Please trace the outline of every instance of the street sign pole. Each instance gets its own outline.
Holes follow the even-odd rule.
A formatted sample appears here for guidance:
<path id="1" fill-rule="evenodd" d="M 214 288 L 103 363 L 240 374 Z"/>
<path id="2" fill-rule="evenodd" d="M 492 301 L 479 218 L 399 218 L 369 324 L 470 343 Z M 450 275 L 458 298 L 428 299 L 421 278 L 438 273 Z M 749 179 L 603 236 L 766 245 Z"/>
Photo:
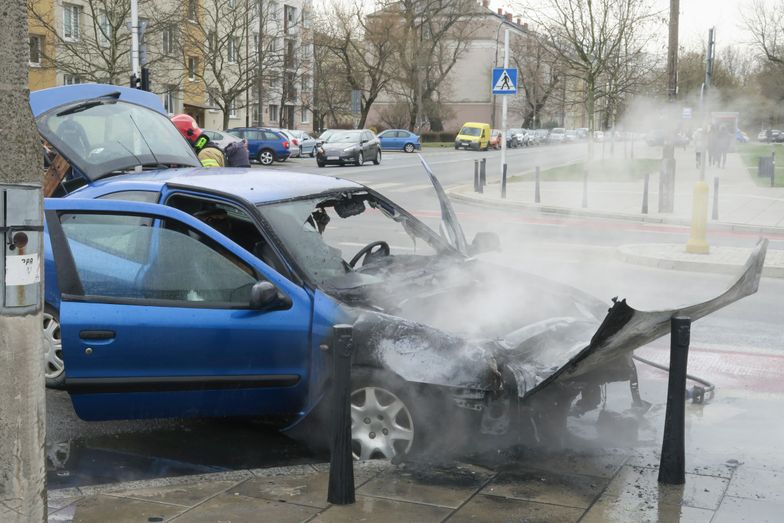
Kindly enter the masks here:
<path id="1" fill-rule="evenodd" d="M 507 122 L 508 96 L 502 96 L 502 125 L 501 148 L 501 168 L 502 186 L 505 193 L 506 185 L 506 142 Z M 509 29 L 505 29 L 504 44 L 504 68 L 505 70 L 509 68 Z"/>

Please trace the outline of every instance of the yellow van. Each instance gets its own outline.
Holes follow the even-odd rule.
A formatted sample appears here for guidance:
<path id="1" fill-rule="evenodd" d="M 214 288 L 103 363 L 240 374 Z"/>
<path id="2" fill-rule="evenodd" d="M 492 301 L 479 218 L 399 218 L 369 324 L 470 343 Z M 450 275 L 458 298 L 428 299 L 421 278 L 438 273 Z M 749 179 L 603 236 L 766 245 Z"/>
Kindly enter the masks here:
<path id="1" fill-rule="evenodd" d="M 455 139 L 455 149 L 466 148 L 464 149 L 486 150 L 488 149 L 491 132 L 489 124 L 483 123 L 466 122 L 462 127 Z"/>

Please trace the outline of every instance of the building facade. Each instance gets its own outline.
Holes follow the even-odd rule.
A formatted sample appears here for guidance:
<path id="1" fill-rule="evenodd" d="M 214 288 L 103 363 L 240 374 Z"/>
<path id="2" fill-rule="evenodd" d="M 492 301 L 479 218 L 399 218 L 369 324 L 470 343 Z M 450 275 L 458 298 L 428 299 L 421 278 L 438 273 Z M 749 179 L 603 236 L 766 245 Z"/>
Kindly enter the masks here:
<path id="1" fill-rule="evenodd" d="M 151 91 L 159 95 L 167 112 L 172 115 L 184 112 L 193 115 L 201 126 L 210 129 L 261 125 L 311 130 L 312 74 L 313 49 L 310 34 L 310 0 L 265 1 L 253 0 L 139 0 L 140 63 L 149 70 Z M 130 2 L 114 4 L 96 0 L 30 0 L 28 11 L 30 46 L 29 88 L 33 90 L 76 83 L 95 82 L 129 85 L 131 71 Z M 116 11 L 105 11 L 110 4 Z"/>

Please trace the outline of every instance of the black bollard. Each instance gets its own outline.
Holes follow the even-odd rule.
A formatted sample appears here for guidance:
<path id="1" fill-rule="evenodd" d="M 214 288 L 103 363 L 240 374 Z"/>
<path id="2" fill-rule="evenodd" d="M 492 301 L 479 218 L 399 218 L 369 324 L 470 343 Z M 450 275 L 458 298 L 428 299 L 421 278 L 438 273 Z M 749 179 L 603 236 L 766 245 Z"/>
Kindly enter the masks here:
<path id="1" fill-rule="evenodd" d="M 486 158 L 481 159 L 480 168 L 480 185 L 483 189 L 487 184 L 486 169 Z"/>
<path id="2" fill-rule="evenodd" d="M 335 325 L 333 329 L 333 372 L 331 406 L 333 415 L 332 438 L 328 492 L 328 502 L 337 505 L 353 504 L 355 500 L 355 491 L 353 469 L 353 455 L 352 451 L 350 402 L 351 384 L 351 366 L 353 327 L 349 325 Z"/>
<path id="3" fill-rule="evenodd" d="M 671 317 L 670 366 L 665 421 L 658 481 L 665 484 L 681 485 L 685 483 L 685 446 L 684 442 L 686 381 L 691 318 L 686 317 Z"/>
<path id="4" fill-rule="evenodd" d="M 502 199 L 506 199 L 507 193 L 507 165 L 505 162 L 502 167 L 502 174 L 501 193 L 501 197 Z"/>
<path id="5" fill-rule="evenodd" d="M 478 160 L 474 160 L 474 192 L 480 192 L 479 185 L 480 181 L 479 176 L 479 162 Z"/>
<path id="6" fill-rule="evenodd" d="M 583 172 L 583 187 L 582 204 L 582 208 L 587 208 L 588 204 L 588 196 L 587 192 L 588 188 L 588 171 L 586 167 Z"/>
<path id="7" fill-rule="evenodd" d="M 535 172 L 535 203 L 541 203 L 540 188 L 540 167 L 536 165 Z"/>
<path id="8" fill-rule="evenodd" d="M 719 178 L 718 176 L 714 178 L 714 196 L 713 200 L 712 219 L 714 220 L 718 220 L 718 206 L 719 198 L 718 200 L 719 188 Z"/>
<path id="9" fill-rule="evenodd" d="M 644 214 L 648 214 L 649 185 L 650 175 L 651 174 L 647 173 L 645 174 L 644 183 L 643 197 L 641 213 Z"/>

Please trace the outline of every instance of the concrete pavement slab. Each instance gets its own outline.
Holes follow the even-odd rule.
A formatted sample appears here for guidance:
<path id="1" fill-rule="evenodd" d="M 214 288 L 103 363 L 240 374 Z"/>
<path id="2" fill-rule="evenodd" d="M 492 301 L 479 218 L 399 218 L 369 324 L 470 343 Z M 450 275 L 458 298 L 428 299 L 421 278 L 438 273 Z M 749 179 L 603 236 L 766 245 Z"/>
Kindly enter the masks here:
<path id="1" fill-rule="evenodd" d="M 116 497 L 105 495 L 98 495 L 83 498 L 49 515 L 49 522 L 93 523 L 98 522 L 125 523 L 151 522 L 165 521 L 185 510 L 181 506 L 161 503 Z"/>
<path id="2" fill-rule="evenodd" d="M 784 505 L 784 473 L 781 472 L 749 467 L 739 467 L 733 476 L 727 490 L 727 495 L 740 498 L 745 498 L 755 500 L 763 500 L 778 503 Z M 784 519 L 784 512 L 781 513 L 782 519 Z"/>
<path id="3" fill-rule="evenodd" d="M 308 473 L 292 474 L 288 476 L 277 476 L 261 477 L 245 481 L 233 489 L 231 492 L 246 496 L 319 508 L 325 508 L 329 505 L 326 499 L 326 494 L 328 490 L 329 472 L 312 470 Z M 355 477 L 355 486 L 359 478 Z"/>
<path id="4" fill-rule="evenodd" d="M 780 523 L 784 517 L 784 504 L 769 501 L 745 499 L 726 496 L 723 500 L 720 507 L 711 523 Z"/>
<path id="5" fill-rule="evenodd" d="M 610 449 L 606 451 L 599 451 L 595 453 L 557 453 L 549 452 L 545 454 L 537 454 L 530 456 L 526 456 L 525 463 L 526 468 L 550 471 L 564 470 L 574 474 L 604 478 L 612 478 L 620 469 L 629 457 L 629 452 L 618 449 Z"/>
<path id="6" fill-rule="evenodd" d="M 584 513 L 584 509 L 524 501 L 508 498 L 481 494 L 474 497 L 446 521 L 450 523 L 571 523 L 577 522 Z"/>
<path id="7" fill-rule="evenodd" d="M 115 490 L 106 495 L 124 498 L 165 503 L 187 507 L 199 504 L 211 497 L 223 492 L 237 484 L 237 481 L 206 481 L 198 483 L 177 485 L 165 487 L 131 488 Z"/>
<path id="8" fill-rule="evenodd" d="M 177 523 L 213 523 L 217 522 L 230 523 L 246 523 L 261 521 L 266 521 L 280 523 L 301 523 L 310 520 L 320 509 L 285 503 L 265 500 L 244 496 L 234 493 L 226 493 L 215 497 L 206 502 L 191 509 L 172 520 Z"/>
<path id="9" fill-rule="evenodd" d="M 404 522 L 431 523 L 441 522 L 451 513 L 451 509 L 424 504 L 406 502 L 380 498 L 358 495 L 354 505 L 340 506 L 332 506 L 311 520 L 312 523 L 394 523 Z"/>
<path id="10" fill-rule="evenodd" d="M 483 494 L 576 508 L 587 508 L 592 504 L 607 485 L 608 480 L 604 478 L 571 474 L 567 475 L 549 471 L 529 470 L 522 469 L 515 472 L 501 472 L 480 492 Z"/>
<path id="11" fill-rule="evenodd" d="M 639 501 L 615 498 L 605 498 L 595 503 L 580 521 L 582 523 L 710 523 L 715 513 L 714 511 L 686 506 L 660 505 L 654 505 Z"/>

